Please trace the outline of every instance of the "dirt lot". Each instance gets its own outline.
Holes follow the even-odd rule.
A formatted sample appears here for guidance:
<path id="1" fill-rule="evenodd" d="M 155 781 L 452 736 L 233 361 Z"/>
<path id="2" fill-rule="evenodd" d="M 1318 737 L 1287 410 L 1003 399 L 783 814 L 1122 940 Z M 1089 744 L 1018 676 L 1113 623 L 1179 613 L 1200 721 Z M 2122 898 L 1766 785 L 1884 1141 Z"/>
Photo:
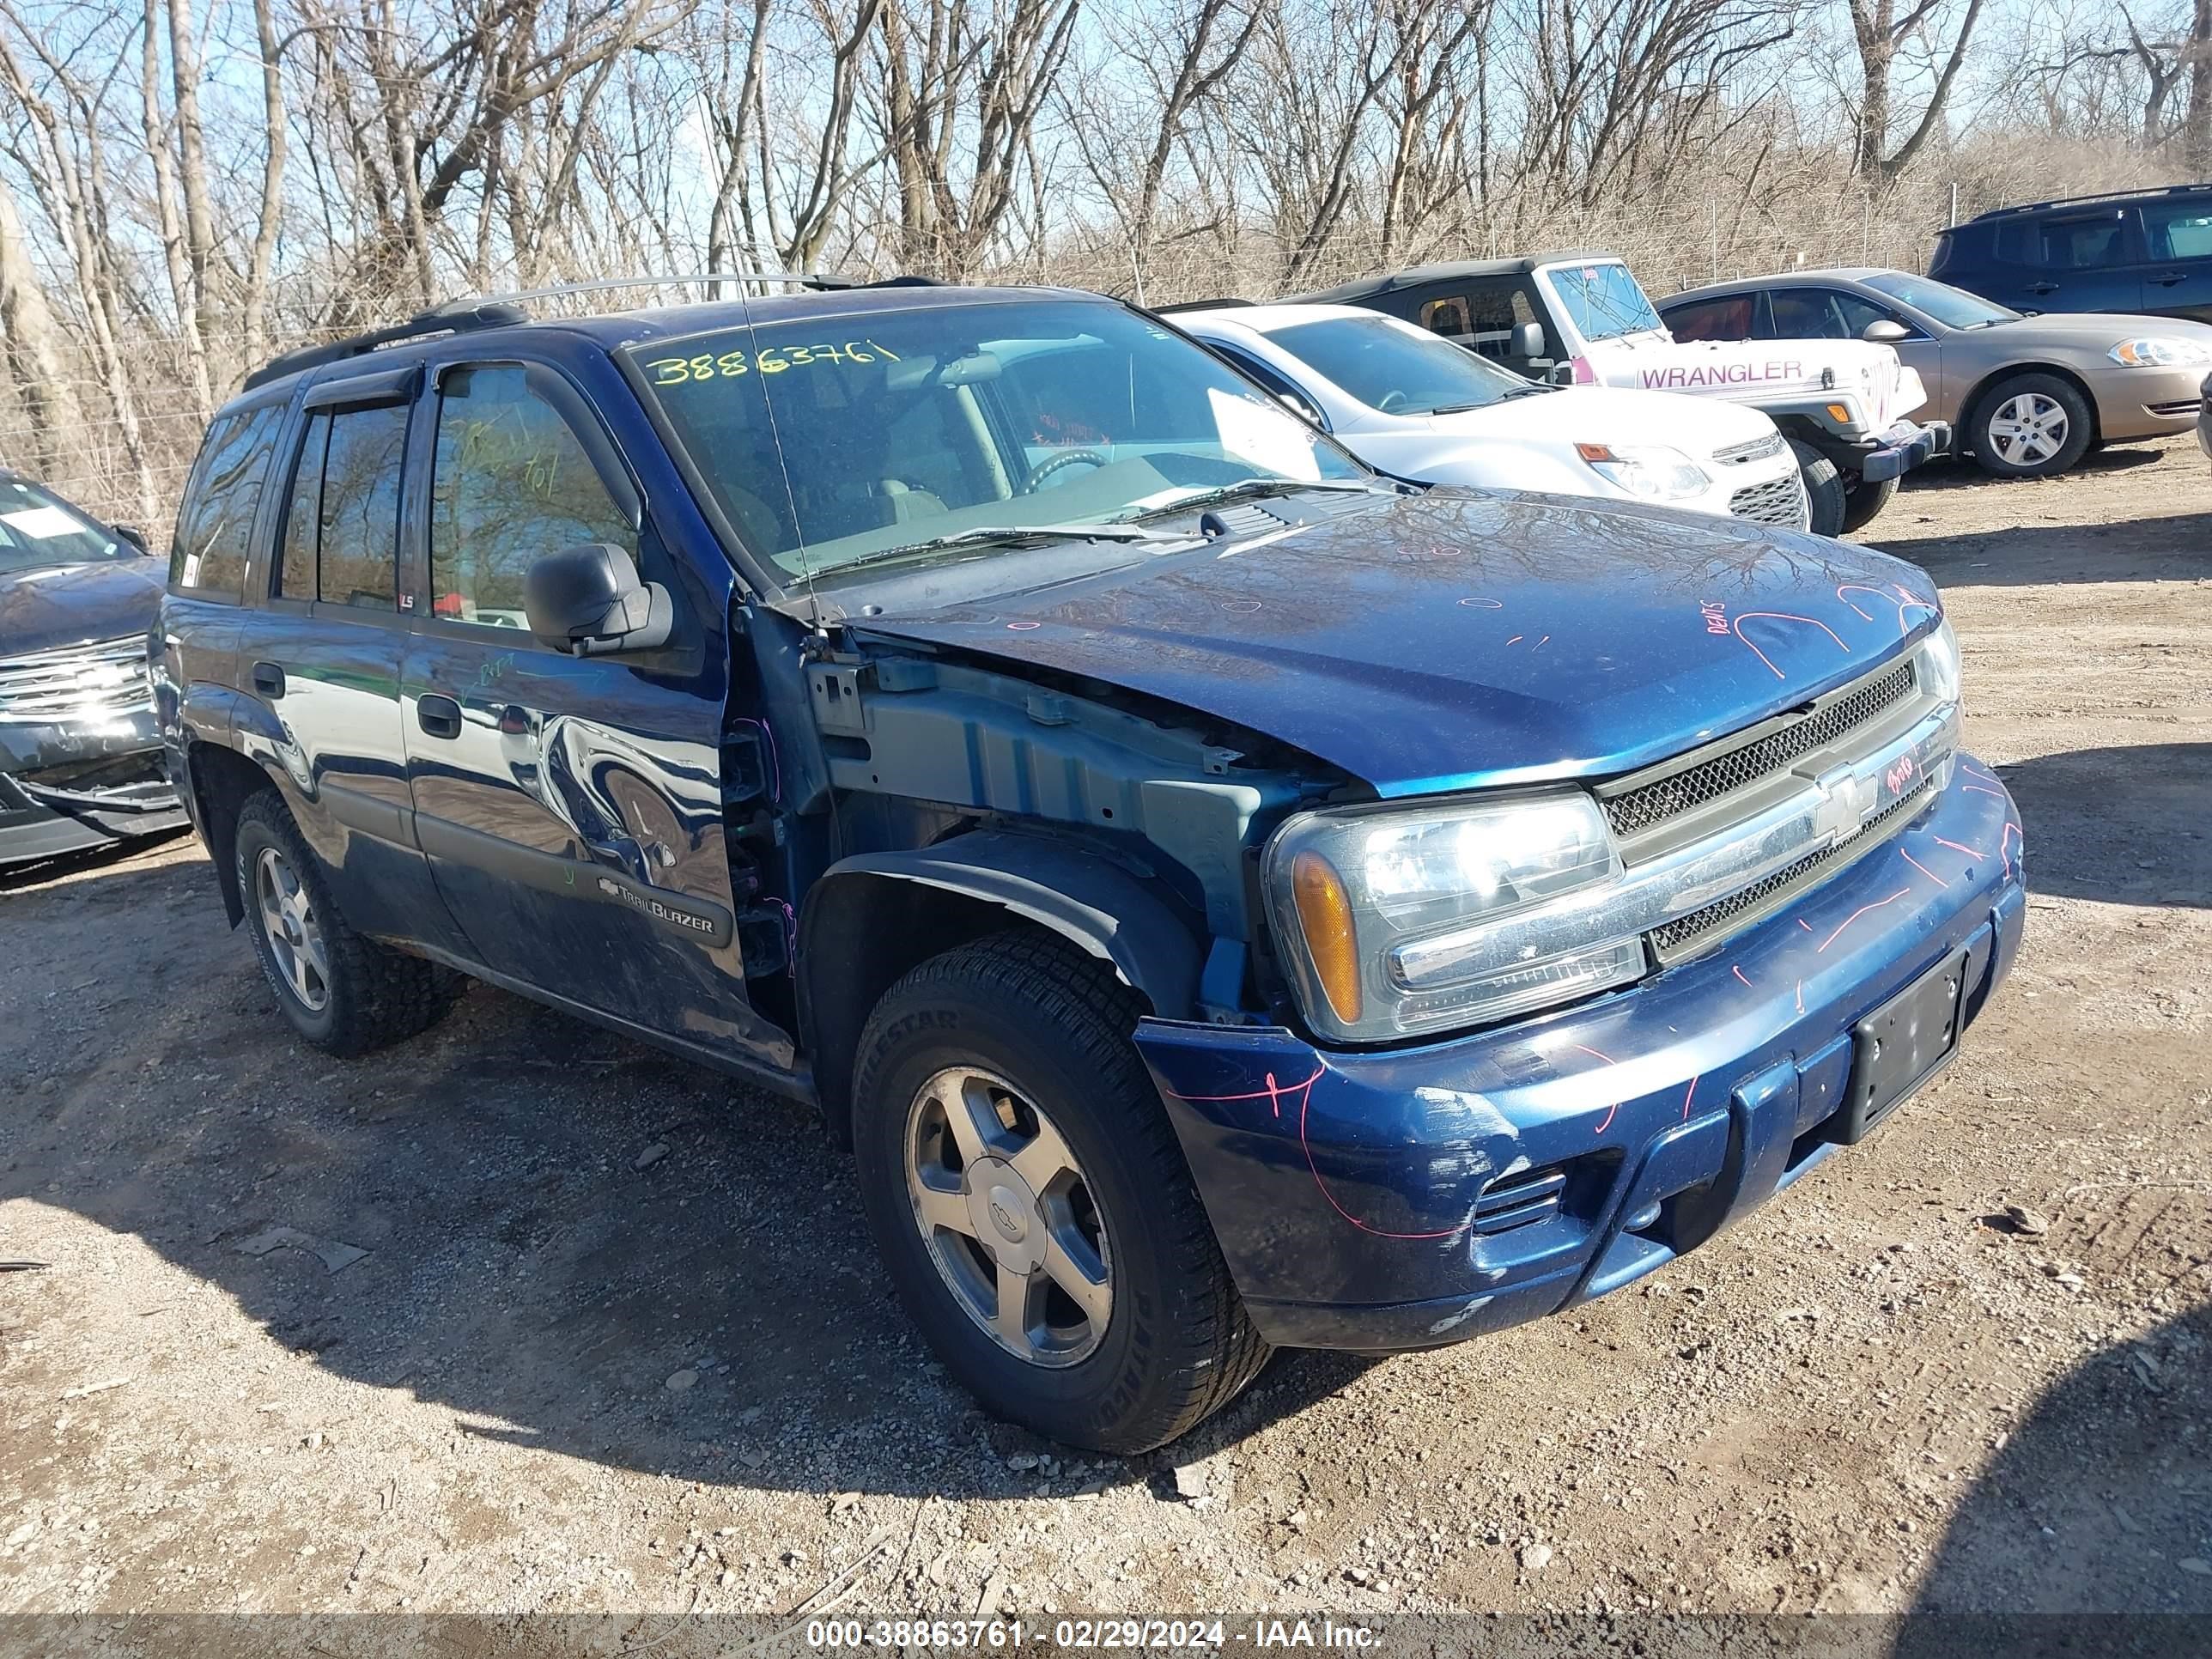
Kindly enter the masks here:
<path id="1" fill-rule="evenodd" d="M 1580 1314 L 1469 1346 L 1377 1364 L 1285 1355 L 1240 1403 L 1161 1459 L 1074 1461 L 978 1414 L 931 1364 L 883 1288 L 846 1170 L 808 1115 L 481 987 L 428 1040 L 360 1064 L 325 1060 L 288 1038 L 193 842 L 0 890 L 0 1611 L 790 1612 L 830 1585 L 856 1611 L 1614 1609 L 2212 1609 L 2212 465 L 2179 445 L 2106 453 L 2074 478 L 2002 486 L 1957 471 L 1910 486 L 1875 530 L 1942 583 L 1966 647 L 1972 744 L 2020 798 L 2034 894 L 2022 963 L 1945 1079 L 1875 1137 L 1690 1260 Z M 2015 1231 L 1988 1224 L 2009 1204 L 2039 1212 Z"/>

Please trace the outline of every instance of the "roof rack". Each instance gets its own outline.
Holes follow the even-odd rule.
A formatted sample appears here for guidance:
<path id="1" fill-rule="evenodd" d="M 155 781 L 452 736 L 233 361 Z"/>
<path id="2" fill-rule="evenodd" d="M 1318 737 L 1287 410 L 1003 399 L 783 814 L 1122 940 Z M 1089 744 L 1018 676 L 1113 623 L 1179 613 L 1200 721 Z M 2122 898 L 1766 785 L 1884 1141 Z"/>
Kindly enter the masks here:
<path id="1" fill-rule="evenodd" d="M 509 325 L 532 319 L 524 302 L 596 291 L 726 283 L 745 283 L 830 290 L 870 286 L 921 285 L 931 279 L 901 276 L 872 284 L 829 272 L 732 271 L 586 280 L 496 295 L 476 295 L 441 302 L 405 320 L 328 343 L 299 348 L 279 355 L 246 376 L 241 390 L 249 390 L 298 372 L 356 357 L 405 340 Z"/>
<path id="2" fill-rule="evenodd" d="M 1988 220 L 2008 215 L 2055 208 L 2089 205 L 2108 202 L 2115 203 L 2188 193 L 2199 193 L 2212 191 L 2212 185 L 2198 183 L 2143 188 L 2027 203 L 1986 210 L 1974 216 L 1975 221 Z"/>
<path id="3" fill-rule="evenodd" d="M 1150 307 L 1153 313 L 1161 315 L 1209 309 L 1254 307 L 1260 302 L 1239 297 L 1218 298 L 1181 301 Z"/>

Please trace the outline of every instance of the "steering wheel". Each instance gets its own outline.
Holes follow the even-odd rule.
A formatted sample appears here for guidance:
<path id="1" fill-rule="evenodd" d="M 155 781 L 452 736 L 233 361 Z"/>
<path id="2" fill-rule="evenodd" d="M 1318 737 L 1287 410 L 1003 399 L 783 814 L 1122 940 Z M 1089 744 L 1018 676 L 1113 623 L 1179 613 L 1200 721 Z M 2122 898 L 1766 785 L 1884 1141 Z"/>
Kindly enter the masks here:
<path id="1" fill-rule="evenodd" d="M 1046 479 L 1062 469 L 1071 465 L 1081 464 L 1101 469 L 1111 465 L 1109 459 L 1093 448 L 1062 450 L 1047 457 L 1031 468 L 1017 492 L 1024 495 L 1035 493 Z"/>
<path id="2" fill-rule="evenodd" d="M 1407 402 L 1406 393 L 1401 389 L 1394 388 L 1382 395 L 1376 406 L 1379 412 L 1390 412 Z"/>

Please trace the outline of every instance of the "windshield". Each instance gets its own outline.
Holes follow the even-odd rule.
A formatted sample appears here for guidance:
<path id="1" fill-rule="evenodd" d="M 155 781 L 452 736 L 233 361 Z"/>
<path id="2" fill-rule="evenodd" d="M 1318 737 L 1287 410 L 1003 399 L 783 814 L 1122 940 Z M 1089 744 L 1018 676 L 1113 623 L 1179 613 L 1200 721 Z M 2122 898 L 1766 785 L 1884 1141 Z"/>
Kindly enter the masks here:
<path id="1" fill-rule="evenodd" d="M 1601 341 L 1662 328 L 1660 319 L 1626 265 L 1618 263 L 1555 267 L 1545 273 L 1571 321 L 1586 341 Z"/>
<path id="2" fill-rule="evenodd" d="M 2021 319 L 2021 313 L 1945 283 L 1900 272 L 1886 272 L 1863 277 L 1864 284 L 1918 310 L 1942 325 L 1961 329 L 1980 328 Z"/>
<path id="3" fill-rule="evenodd" d="M 139 550 L 116 538 L 42 489 L 21 480 L 0 480 L 0 571 L 13 571 L 137 556 Z"/>
<path id="4" fill-rule="evenodd" d="M 1469 351 L 1436 335 L 1383 316 L 1333 318 L 1270 331 L 1267 337 L 1366 406 L 1385 413 L 1413 416 L 1489 405 L 1536 389 L 1530 381 L 1482 361 Z"/>
<path id="5" fill-rule="evenodd" d="M 1120 307 L 1100 301 L 1041 300 L 907 308 L 762 323 L 631 348 L 630 356 L 719 506 L 749 547 L 793 577 L 822 579 L 910 555 L 915 563 L 1001 556 L 1051 527 L 1121 525 L 1226 490 L 1363 485 L 1372 475 L 1200 347 Z M 1128 557 L 1127 538 L 1101 539 L 1102 557 Z"/>

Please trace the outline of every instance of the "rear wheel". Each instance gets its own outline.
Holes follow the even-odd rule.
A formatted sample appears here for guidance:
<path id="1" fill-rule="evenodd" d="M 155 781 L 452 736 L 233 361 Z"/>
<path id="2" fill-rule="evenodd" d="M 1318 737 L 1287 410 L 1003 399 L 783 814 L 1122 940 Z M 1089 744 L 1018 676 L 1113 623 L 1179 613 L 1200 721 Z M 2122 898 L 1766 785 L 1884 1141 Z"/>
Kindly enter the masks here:
<path id="1" fill-rule="evenodd" d="M 1968 426 L 1967 443 L 1979 465 L 1987 471 L 2003 477 L 2042 477 L 2062 472 L 2078 463 L 2094 437 L 2093 416 L 2082 394 L 2070 383 L 2051 374 L 2028 374 L 2012 376 L 1979 398 Z"/>
<path id="2" fill-rule="evenodd" d="M 282 799 L 271 790 L 251 796 L 240 809 L 234 830 L 234 872 L 258 959 L 282 1012 L 298 1035 L 314 1046 L 339 1055 L 356 1055 L 416 1034 L 445 1013 L 465 981 L 453 971 L 378 945 L 354 931 L 337 906 L 318 860 L 301 839 Z"/>
<path id="3" fill-rule="evenodd" d="M 1128 1037 L 1140 1007 L 1103 964 L 1055 941 L 1018 931 L 975 942 L 923 963 L 888 991 L 862 1032 L 855 1071 L 854 1139 L 861 1192 L 870 1225 L 903 1304 L 947 1368 L 993 1412 L 1066 1443 L 1127 1455 L 1174 1438 L 1233 1398 L 1259 1370 L 1268 1352 L 1246 1317 L 1156 1093 Z"/>
<path id="4" fill-rule="evenodd" d="M 1808 527 L 1814 533 L 1828 536 L 1839 535 L 1845 527 L 1846 495 L 1836 463 L 1805 441 L 1793 438 L 1790 441 L 1799 465 L 1808 501 Z"/>
<path id="5" fill-rule="evenodd" d="M 1881 514 L 1896 493 L 1898 482 L 1894 477 L 1877 482 L 1869 481 L 1861 473 L 1852 471 L 1838 474 L 1846 500 L 1839 533 L 1853 533 Z"/>

